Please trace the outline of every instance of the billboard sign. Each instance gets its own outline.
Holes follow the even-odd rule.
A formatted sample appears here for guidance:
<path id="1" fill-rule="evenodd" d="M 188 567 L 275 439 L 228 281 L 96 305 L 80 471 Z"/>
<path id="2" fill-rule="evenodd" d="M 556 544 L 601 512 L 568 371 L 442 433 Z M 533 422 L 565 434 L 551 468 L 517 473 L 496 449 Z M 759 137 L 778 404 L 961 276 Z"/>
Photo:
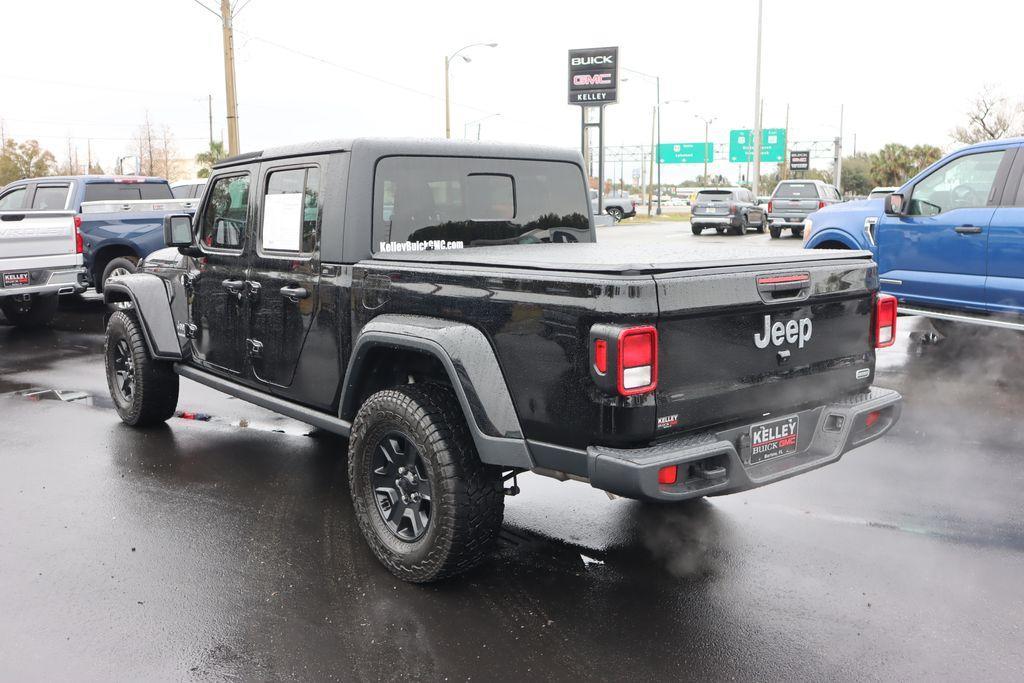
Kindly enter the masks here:
<path id="1" fill-rule="evenodd" d="M 802 171 L 809 170 L 810 166 L 810 151 L 798 151 L 794 150 L 790 151 L 789 168 L 793 171 Z"/>
<path id="2" fill-rule="evenodd" d="M 617 102 L 618 70 L 618 47 L 608 47 L 572 50 L 568 54 L 568 104 L 586 106 L 597 106 Z"/>
<path id="3" fill-rule="evenodd" d="M 709 163 L 713 161 L 713 153 L 714 143 L 661 143 L 658 148 L 658 154 L 659 162 L 667 164 L 682 163 Z"/>

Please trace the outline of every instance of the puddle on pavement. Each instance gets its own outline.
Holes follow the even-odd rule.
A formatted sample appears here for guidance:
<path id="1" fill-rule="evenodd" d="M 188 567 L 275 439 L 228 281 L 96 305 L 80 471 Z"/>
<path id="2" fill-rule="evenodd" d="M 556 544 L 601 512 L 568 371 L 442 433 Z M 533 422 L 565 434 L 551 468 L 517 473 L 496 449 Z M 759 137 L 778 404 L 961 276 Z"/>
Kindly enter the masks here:
<path id="1" fill-rule="evenodd" d="M 172 420 L 178 419 L 215 424 L 220 426 L 271 432 L 301 436 L 315 436 L 318 432 L 314 427 L 293 421 L 278 423 L 255 420 L 237 417 L 223 417 L 196 410 L 177 410 Z M 12 398 L 33 401 L 54 401 L 76 404 L 101 409 L 114 409 L 113 400 L 107 395 L 95 395 L 81 390 L 29 387 L 0 394 L 0 398 Z"/>

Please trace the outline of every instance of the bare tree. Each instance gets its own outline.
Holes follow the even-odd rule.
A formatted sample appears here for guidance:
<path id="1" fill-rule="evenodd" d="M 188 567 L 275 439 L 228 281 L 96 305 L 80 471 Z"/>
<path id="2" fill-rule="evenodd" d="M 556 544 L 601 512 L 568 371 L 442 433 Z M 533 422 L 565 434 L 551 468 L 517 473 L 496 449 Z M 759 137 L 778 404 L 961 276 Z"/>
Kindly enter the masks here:
<path id="1" fill-rule="evenodd" d="M 130 147 L 130 153 L 138 157 L 140 173 L 144 175 L 161 177 L 174 181 L 178 175 L 175 162 L 176 148 L 174 137 L 168 126 L 164 124 L 156 125 L 150 120 L 147 112 L 144 122 L 136 131 Z"/>
<path id="2" fill-rule="evenodd" d="M 971 110 L 967 112 L 967 125 L 956 127 L 951 135 L 955 141 L 965 144 L 972 144 L 980 141 L 1004 138 L 1021 132 L 1021 104 L 1011 104 L 1005 97 L 1000 95 L 990 86 L 985 86 L 975 99 Z"/>

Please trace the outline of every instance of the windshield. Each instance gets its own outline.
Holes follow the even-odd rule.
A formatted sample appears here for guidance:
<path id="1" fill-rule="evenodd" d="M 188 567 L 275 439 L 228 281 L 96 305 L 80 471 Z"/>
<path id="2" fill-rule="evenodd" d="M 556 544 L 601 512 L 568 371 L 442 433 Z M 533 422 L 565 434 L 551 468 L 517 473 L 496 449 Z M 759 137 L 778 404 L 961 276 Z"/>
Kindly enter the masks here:
<path id="1" fill-rule="evenodd" d="M 387 157 L 378 162 L 375 178 L 372 251 L 414 251 L 542 242 L 592 242 L 586 189 L 580 168 L 571 163 L 521 160 L 429 157 Z"/>
<path id="2" fill-rule="evenodd" d="M 84 201 L 108 201 L 145 200 L 161 200 L 173 198 L 169 185 L 165 182 L 125 183 L 111 182 L 86 183 Z"/>
<path id="3" fill-rule="evenodd" d="M 778 187 L 774 195 L 776 199 L 803 199 L 807 198 L 814 199 L 818 198 L 817 187 L 812 183 L 781 183 Z"/>

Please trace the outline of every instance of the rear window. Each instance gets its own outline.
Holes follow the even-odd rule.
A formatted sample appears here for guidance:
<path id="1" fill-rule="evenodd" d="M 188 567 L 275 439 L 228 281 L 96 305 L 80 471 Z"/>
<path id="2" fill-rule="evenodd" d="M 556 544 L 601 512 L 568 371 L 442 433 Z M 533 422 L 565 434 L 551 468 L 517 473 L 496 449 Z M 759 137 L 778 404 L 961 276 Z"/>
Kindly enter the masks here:
<path id="1" fill-rule="evenodd" d="M 159 182 L 145 183 L 132 183 L 99 182 L 86 184 L 84 201 L 111 201 L 144 200 L 161 200 L 174 198 L 168 184 Z"/>
<path id="2" fill-rule="evenodd" d="M 378 161 L 374 183 L 373 251 L 415 251 L 526 243 L 591 241 L 587 194 L 580 169 L 571 163 L 518 160 L 432 157 L 388 157 Z"/>
<path id="3" fill-rule="evenodd" d="M 731 191 L 702 191 L 697 194 L 696 199 L 696 203 L 703 203 L 717 201 L 729 201 L 735 198 Z"/>
<path id="4" fill-rule="evenodd" d="M 774 197 L 784 199 L 803 199 L 807 198 L 818 199 L 818 193 L 815 184 L 811 183 L 781 183 L 778 187 L 775 193 Z"/>

